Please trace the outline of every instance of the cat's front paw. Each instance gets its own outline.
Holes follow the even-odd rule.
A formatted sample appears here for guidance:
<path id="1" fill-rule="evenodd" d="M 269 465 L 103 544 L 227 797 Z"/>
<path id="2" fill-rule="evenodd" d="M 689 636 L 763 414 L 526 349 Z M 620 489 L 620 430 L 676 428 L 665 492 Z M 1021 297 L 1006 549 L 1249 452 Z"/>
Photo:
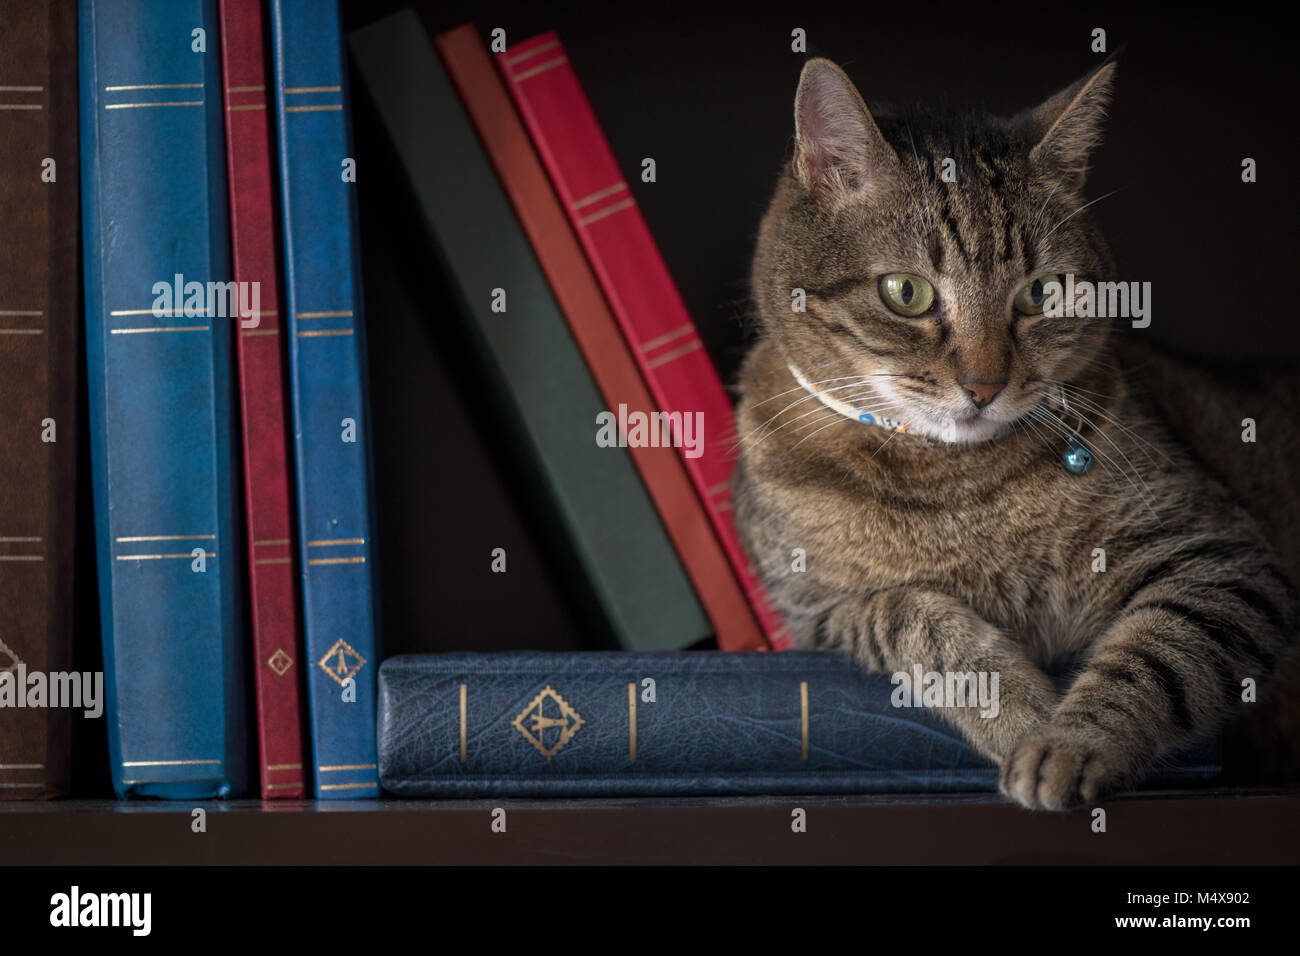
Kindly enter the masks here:
<path id="1" fill-rule="evenodd" d="M 999 787 L 1003 794 L 1030 809 L 1065 810 L 1095 801 L 1125 786 L 1131 775 L 1131 757 L 1119 743 L 1083 731 L 1049 727 L 1028 736 L 1019 742 L 1000 766 Z"/>

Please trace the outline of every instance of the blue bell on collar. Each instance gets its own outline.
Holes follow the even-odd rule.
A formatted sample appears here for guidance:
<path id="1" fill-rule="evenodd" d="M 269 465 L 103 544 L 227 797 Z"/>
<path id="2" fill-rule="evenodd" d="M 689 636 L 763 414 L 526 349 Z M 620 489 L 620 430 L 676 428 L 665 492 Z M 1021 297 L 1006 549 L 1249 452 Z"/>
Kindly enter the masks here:
<path id="1" fill-rule="evenodd" d="M 1063 465 L 1068 472 L 1077 476 L 1085 474 L 1093 464 L 1093 454 L 1078 441 L 1070 438 L 1062 458 Z"/>

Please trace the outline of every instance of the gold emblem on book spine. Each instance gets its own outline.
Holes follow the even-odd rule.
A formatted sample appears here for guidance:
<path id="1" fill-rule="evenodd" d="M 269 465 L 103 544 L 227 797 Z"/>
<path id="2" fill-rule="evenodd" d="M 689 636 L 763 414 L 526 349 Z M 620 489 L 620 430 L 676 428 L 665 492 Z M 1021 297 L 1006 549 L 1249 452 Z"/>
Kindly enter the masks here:
<path id="1" fill-rule="evenodd" d="M 279 676 L 283 677 L 293 664 L 293 659 L 282 649 L 277 649 L 267 662 L 268 666 Z"/>
<path id="2" fill-rule="evenodd" d="M 554 690 L 548 685 L 517 715 L 512 724 L 533 746 L 549 760 L 556 753 L 569 742 L 585 722 L 577 712 Z M 546 716 L 547 701 L 552 701 L 559 712 L 559 716 Z M 548 747 L 547 736 L 554 739 Z"/>
<path id="3" fill-rule="evenodd" d="M 0 673 L 11 672 L 16 672 L 21 662 L 17 654 L 8 646 L 2 641 L 0 641 Z"/>
<path id="4" fill-rule="evenodd" d="M 338 683 L 342 685 L 365 665 L 366 661 L 351 646 L 340 638 L 317 664 Z"/>

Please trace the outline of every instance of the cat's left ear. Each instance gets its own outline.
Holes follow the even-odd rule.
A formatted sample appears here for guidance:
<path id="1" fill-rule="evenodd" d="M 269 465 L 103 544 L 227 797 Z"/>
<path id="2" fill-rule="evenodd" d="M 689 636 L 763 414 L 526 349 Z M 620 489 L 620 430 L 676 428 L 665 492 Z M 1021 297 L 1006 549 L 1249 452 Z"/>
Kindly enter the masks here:
<path id="1" fill-rule="evenodd" d="M 1105 116 L 1110 102 L 1117 66 L 1116 58 L 1113 54 L 1106 62 L 1072 85 L 1054 95 L 1023 117 L 1030 142 L 1035 144 L 1029 154 L 1031 164 L 1053 178 L 1060 178 L 1064 187 L 1077 190 L 1083 186 L 1091 153 L 1101 142 Z"/>

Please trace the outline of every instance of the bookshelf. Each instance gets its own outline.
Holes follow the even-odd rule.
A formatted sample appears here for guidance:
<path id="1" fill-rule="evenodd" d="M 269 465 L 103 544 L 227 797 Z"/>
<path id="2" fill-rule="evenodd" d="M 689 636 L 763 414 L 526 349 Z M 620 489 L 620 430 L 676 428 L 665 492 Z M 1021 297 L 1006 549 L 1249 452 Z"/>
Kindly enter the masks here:
<path id="1" fill-rule="evenodd" d="M 1300 860 L 1300 791 L 1209 791 L 1130 794 L 1107 803 L 1108 832 L 1093 833 L 1088 813 L 1030 814 L 987 794 L 698 799 L 301 802 L 119 803 L 108 798 L 103 721 L 75 730 L 73 799 L 42 803 L 0 802 L 0 865 L 33 863 L 97 864 L 672 863 L 1294 863 Z M 563 595 L 567 571 L 542 557 L 547 528 L 538 527 L 502 476 L 511 473 L 507 449 L 497 448 L 474 400 L 479 384 L 463 371 L 455 332 L 438 324 L 457 304 L 435 281 L 405 199 L 372 136 L 374 120 L 357 107 L 364 273 L 371 337 L 385 654 L 465 648 L 570 650 L 586 646 L 581 609 Z M 767 63 L 756 87 L 746 65 L 755 57 L 783 55 L 789 27 L 784 10 L 741 19 L 691 8 L 673 18 L 657 11 L 628 26 L 626 12 L 594 4 L 564 15 L 525 4 L 415 4 L 432 33 L 472 18 L 484 29 L 503 23 L 515 38 L 557 27 L 577 52 L 624 166 L 635 169 L 642 154 L 653 154 L 669 176 L 642 196 L 647 215 L 718 366 L 729 377 L 743 349 L 743 288 L 753 232 L 789 133 L 788 102 L 799 60 L 791 56 L 787 76 Z M 1161 196 L 1188 196 L 1194 189 L 1159 158 L 1161 176 L 1124 175 L 1153 184 L 1153 196 L 1105 208 L 1108 230 L 1140 274 L 1176 274 L 1147 226 Z M 79 554 L 77 670 L 100 669 L 92 547 Z M 839 60 L 860 54 L 835 36 L 870 36 L 870 14 L 839 8 L 809 30 Z M 1289 248 L 1282 216 L 1224 226 L 1222 236 L 1250 235 L 1265 255 L 1246 250 L 1262 272 Z M 704 132 L 754 161 L 732 166 L 726 179 L 688 175 Z M 1133 124 L 1152 115 L 1175 131 L 1189 127 L 1181 106 L 1156 112 L 1139 85 L 1118 121 Z M 1148 35 L 1148 64 L 1167 61 L 1170 41 L 1142 22 L 1113 18 L 1115 34 Z M 407 0 L 346 1 L 349 28 L 407 6 Z M 933 80 L 939 90 L 956 89 L 965 60 L 939 52 Z M 511 553 L 511 573 L 503 579 L 484 574 L 479 556 L 496 545 Z M 1188 333 L 1204 346 L 1220 347 L 1219 308 L 1203 308 L 1207 324 Z M 1279 343 L 1257 329 L 1231 342 L 1244 353 L 1252 341 L 1282 352 L 1296 340 L 1293 326 Z M 636 34 L 651 17 L 671 23 L 672 45 Z M 1219 51 L 1217 69 L 1232 70 L 1248 60 L 1245 45 Z M 83 487 L 78 511 L 83 541 L 91 542 L 89 489 Z M 808 832 L 791 834 L 789 814 L 795 806 L 809 810 Z M 190 813 L 198 805 L 209 813 L 206 835 L 191 834 Z M 506 835 L 490 832 L 490 812 L 504 807 L 510 822 Z M 1175 51 L 1186 63 L 1199 63 L 1201 52 L 1188 42 Z M 945 34 L 965 48 L 969 32 L 952 23 Z M 1043 35 L 1047 27 L 1026 22 L 1025 35 Z M 1027 52 L 1044 60 L 1056 55 L 1049 46 Z M 1180 268 L 1186 250 L 1165 250 Z M 1137 142 L 1146 128 L 1114 138 Z M 700 208 L 709 209 L 709 228 L 700 228 Z M 1120 164 L 1113 151 L 1100 173 Z M 1209 292 L 1229 296 L 1230 283 Z M 1197 258 L 1218 260 L 1202 247 Z M 995 90 L 1012 103 L 1012 89 Z"/>

